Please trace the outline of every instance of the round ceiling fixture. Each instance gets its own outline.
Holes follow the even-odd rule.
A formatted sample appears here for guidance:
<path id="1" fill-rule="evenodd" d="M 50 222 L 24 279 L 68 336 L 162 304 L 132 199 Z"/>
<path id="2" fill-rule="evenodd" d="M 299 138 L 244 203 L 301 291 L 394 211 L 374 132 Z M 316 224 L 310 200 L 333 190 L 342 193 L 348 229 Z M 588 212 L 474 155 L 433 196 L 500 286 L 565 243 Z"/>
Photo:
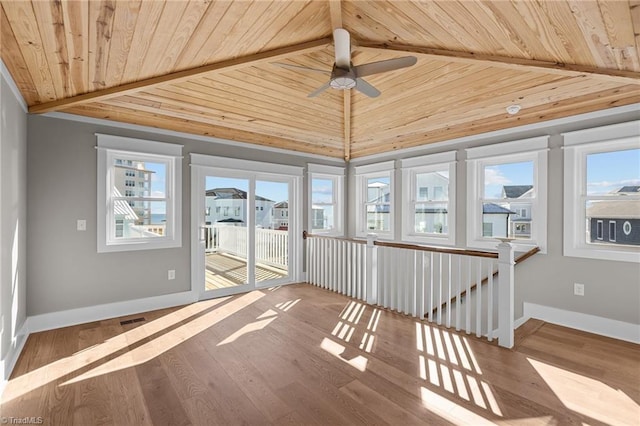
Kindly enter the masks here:
<path id="1" fill-rule="evenodd" d="M 506 107 L 506 111 L 511 115 L 515 115 L 516 114 L 521 110 L 521 106 L 517 104 L 513 104 Z"/>

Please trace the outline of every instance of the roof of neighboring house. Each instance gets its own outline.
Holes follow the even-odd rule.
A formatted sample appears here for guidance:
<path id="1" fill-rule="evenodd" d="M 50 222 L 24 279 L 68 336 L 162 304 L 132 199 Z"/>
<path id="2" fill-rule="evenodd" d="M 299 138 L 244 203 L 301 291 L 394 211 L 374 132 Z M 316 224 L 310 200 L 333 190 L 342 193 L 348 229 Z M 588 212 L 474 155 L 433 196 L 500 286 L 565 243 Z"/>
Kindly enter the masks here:
<path id="1" fill-rule="evenodd" d="M 119 216 L 124 216 L 125 219 L 130 220 L 135 220 L 139 219 L 138 215 L 135 212 L 131 207 L 127 201 L 120 199 L 114 200 L 114 215 Z M 116 197 L 122 197 L 122 196 L 118 189 L 114 186 L 113 191 L 114 191 L 113 196 Z"/>
<path id="2" fill-rule="evenodd" d="M 624 186 L 617 191 L 615 192 L 620 193 L 636 193 L 640 192 L 640 185 L 634 185 L 630 186 Z"/>
<path id="3" fill-rule="evenodd" d="M 213 188 L 215 189 L 206 190 L 206 197 L 213 197 L 216 199 L 240 199 L 247 200 L 247 192 L 236 188 Z M 256 195 L 255 198 L 258 201 L 266 201 L 273 202 L 273 201 L 263 197 Z"/>
<path id="4" fill-rule="evenodd" d="M 286 201 L 281 201 L 283 202 L 279 202 L 274 205 L 274 208 L 288 208 L 288 202 Z"/>
<path id="5" fill-rule="evenodd" d="M 216 223 L 244 223 L 242 220 L 233 218 L 225 218 L 227 219 L 217 220 Z"/>
<path id="6" fill-rule="evenodd" d="M 603 218 L 612 219 L 621 218 L 640 219 L 640 200 L 605 200 L 603 201 L 594 201 L 592 205 L 587 208 L 587 217 L 592 218 Z"/>
<path id="7" fill-rule="evenodd" d="M 505 198 L 519 198 L 532 189 L 533 189 L 533 185 L 504 185 L 503 188 L 503 193 Z"/>
<path id="8" fill-rule="evenodd" d="M 492 203 L 484 203 L 483 206 L 483 214 L 514 214 L 516 213 L 499 205 Z"/>

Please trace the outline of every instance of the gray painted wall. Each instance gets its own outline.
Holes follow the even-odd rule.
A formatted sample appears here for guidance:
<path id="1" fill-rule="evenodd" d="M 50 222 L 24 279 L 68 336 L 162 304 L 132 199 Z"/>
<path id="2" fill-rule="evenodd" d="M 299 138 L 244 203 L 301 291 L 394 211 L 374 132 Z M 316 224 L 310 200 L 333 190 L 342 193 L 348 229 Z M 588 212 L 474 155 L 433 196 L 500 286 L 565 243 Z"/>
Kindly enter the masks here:
<path id="1" fill-rule="evenodd" d="M 95 305 L 186 291 L 190 290 L 190 180 L 189 153 L 196 153 L 301 166 L 306 166 L 307 162 L 323 163 L 322 159 L 310 159 L 300 155 L 273 153 L 253 149 L 102 125 L 84 123 L 57 118 L 30 115 L 28 119 L 28 223 L 30 227 L 27 243 L 29 276 L 27 306 L 29 316 Z M 181 248 L 97 254 L 96 249 L 96 163 L 96 132 L 184 145 L 183 152 L 183 223 Z M 81 232 L 76 230 L 76 219 L 87 219 L 87 232 Z M 167 280 L 167 269 L 176 269 L 176 280 Z"/>
<path id="2" fill-rule="evenodd" d="M 426 147 L 405 152 L 377 156 L 377 158 L 351 162 L 348 172 L 348 212 L 355 212 L 355 181 L 354 166 L 454 150 L 458 151 L 456 200 L 457 206 L 456 229 L 456 242 L 458 247 L 464 247 L 466 238 L 466 185 L 465 148 L 485 145 L 550 134 L 548 186 L 548 218 L 547 253 L 534 256 L 516 267 L 516 294 L 515 317 L 520 318 L 523 314 L 523 303 L 527 302 L 636 324 L 640 324 L 640 265 L 633 263 L 564 257 L 562 252 L 563 242 L 563 155 L 561 148 L 562 138 L 560 133 L 639 119 L 637 112 L 627 112 L 598 118 L 585 118 L 593 115 L 579 116 L 563 124 L 530 126 L 512 130 L 508 135 L 480 136 L 453 145 L 439 144 L 434 147 Z M 401 234 L 401 220 L 399 196 L 402 188 L 401 173 L 396 169 L 395 238 L 398 242 Z M 585 297 L 573 296 L 574 282 L 585 284 Z M 349 236 L 355 236 L 355 218 L 353 214 L 348 214 Z"/>
<path id="3" fill-rule="evenodd" d="M 10 362 L 14 356 L 17 334 L 26 319 L 26 224 L 26 193 L 27 169 L 26 165 L 27 143 L 27 116 L 16 99 L 3 75 L 0 79 L 0 254 L 0 363 Z M 1 371 L 3 376 L 7 371 Z M 0 376 L 0 381 L 6 378 Z"/>

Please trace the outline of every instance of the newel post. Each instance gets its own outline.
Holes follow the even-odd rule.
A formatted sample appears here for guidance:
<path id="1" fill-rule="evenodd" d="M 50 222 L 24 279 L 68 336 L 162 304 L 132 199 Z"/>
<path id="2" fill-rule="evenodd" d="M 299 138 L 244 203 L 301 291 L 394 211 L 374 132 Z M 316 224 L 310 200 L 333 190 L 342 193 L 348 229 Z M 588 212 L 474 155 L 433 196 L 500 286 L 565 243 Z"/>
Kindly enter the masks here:
<path id="1" fill-rule="evenodd" d="M 368 304 L 377 304 L 377 248 L 374 243 L 377 237 L 377 234 L 367 234 L 366 257 L 366 280 L 365 299 Z"/>
<path id="2" fill-rule="evenodd" d="M 507 348 L 512 348 L 514 344 L 514 297 L 514 277 L 515 273 L 514 266 L 514 247 L 508 242 L 504 241 L 498 245 L 498 323 L 498 345 Z"/>

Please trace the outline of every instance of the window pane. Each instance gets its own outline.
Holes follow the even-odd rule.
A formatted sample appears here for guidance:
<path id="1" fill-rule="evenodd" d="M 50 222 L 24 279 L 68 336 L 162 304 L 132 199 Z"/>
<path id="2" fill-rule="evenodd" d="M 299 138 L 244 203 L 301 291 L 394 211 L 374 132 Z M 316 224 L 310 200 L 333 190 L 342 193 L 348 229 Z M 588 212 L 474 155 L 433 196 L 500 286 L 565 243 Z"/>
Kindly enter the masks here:
<path id="1" fill-rule="evenodd" d="M 331 204 L 334 202 L 333 187 L 333 181 L 329 179 L 312 179 L 312 203 L 316 203 Z"/>
<path id="2" fill-rule="evenodd" d="M 376 205 L 367 205 L 367 231 L 390 231 L 389 207 L 391 207 L 387 204 L 380 204 Z"/>
<path id="3" fill-rule="evenodd" d="M 640 149 L 627 150 L 589 154 L 587 157 L 587 195 L 597 195 L 610 194 L 615 195 L 636 194 L 640 194 Z"/>
<path id="4" fill-rule="evenodd" d="M 612 197 L 606 200 L 586 200 L 586 242 L 610 245 L 640 245 L 640 200 L 628 197 L 632 195 L 640 195 L 640 149 L 627 150 L 596 153 L 587 155 L 586 170 L 587 197 L 600 196 L 604 195 Z"/>
<path id="5" fill-rule="evenodd" d="M 448 199 L 449 175 L 448 170 L 443 170 L 441 171 L 416 174 L 416 192 L 415 196 L 416 201 L 442 201 Z"/>
<path id="6" fill-rule="evenodd" d="M 367 203 L 388 203 L 390 199 L 390 177 L 381 177 L 379 178 L 371 178 L 367 179 Z"/>
<path id="7" fill-rule="evenodd" d="M 448 234 L 448 220 L 447 203 L 429 203 L 427 204 L 416 204 L 415 209 L 414 231 L 417 233 L 423 233 Z"/>
<path id="8" fill-rule="evenodd" d="M 526 207 L 520 207 L 518 203 L 508 202 L 500 202 L 498 203 L 483 203 L 483 232 L 482 237 L 494 237 L 522 239 L 531 239 L 532 223 L 531 210 L 530 205 Z"/>
<path id="9" fill-rule="evenodd" d="M 115 238 L 150 238 L 161 237 L 165 235 L 166 227 L 166 202 L 162 201 L 135 201 L 115 200 L 114 205 Z"/>
<path id="10" fill-rule="evenodd" d="M 522 198 L 529 198 L 532 196 L 534 173 L 534 165 L 532 161 L 527 162 L 507 163 L 484 167 L 484 190 L 483 199 Z"/>
<path id="11" fill-rule="evenodd" d="M 117 158 L 114 159 L 114 181 L 113 196 L 121 196 L 126 193 L 134 193 L 126 196 L 165 198 L 167 193 L 166 186 L 166 175 L 167 165 L 163 163 Z"/>
<path id="12" fill-rule="evenodd" d="M 334 206 L 320 205 L 312 205 L 312 229 L 317 230 L 327 230 L 334 229 Z"/>

